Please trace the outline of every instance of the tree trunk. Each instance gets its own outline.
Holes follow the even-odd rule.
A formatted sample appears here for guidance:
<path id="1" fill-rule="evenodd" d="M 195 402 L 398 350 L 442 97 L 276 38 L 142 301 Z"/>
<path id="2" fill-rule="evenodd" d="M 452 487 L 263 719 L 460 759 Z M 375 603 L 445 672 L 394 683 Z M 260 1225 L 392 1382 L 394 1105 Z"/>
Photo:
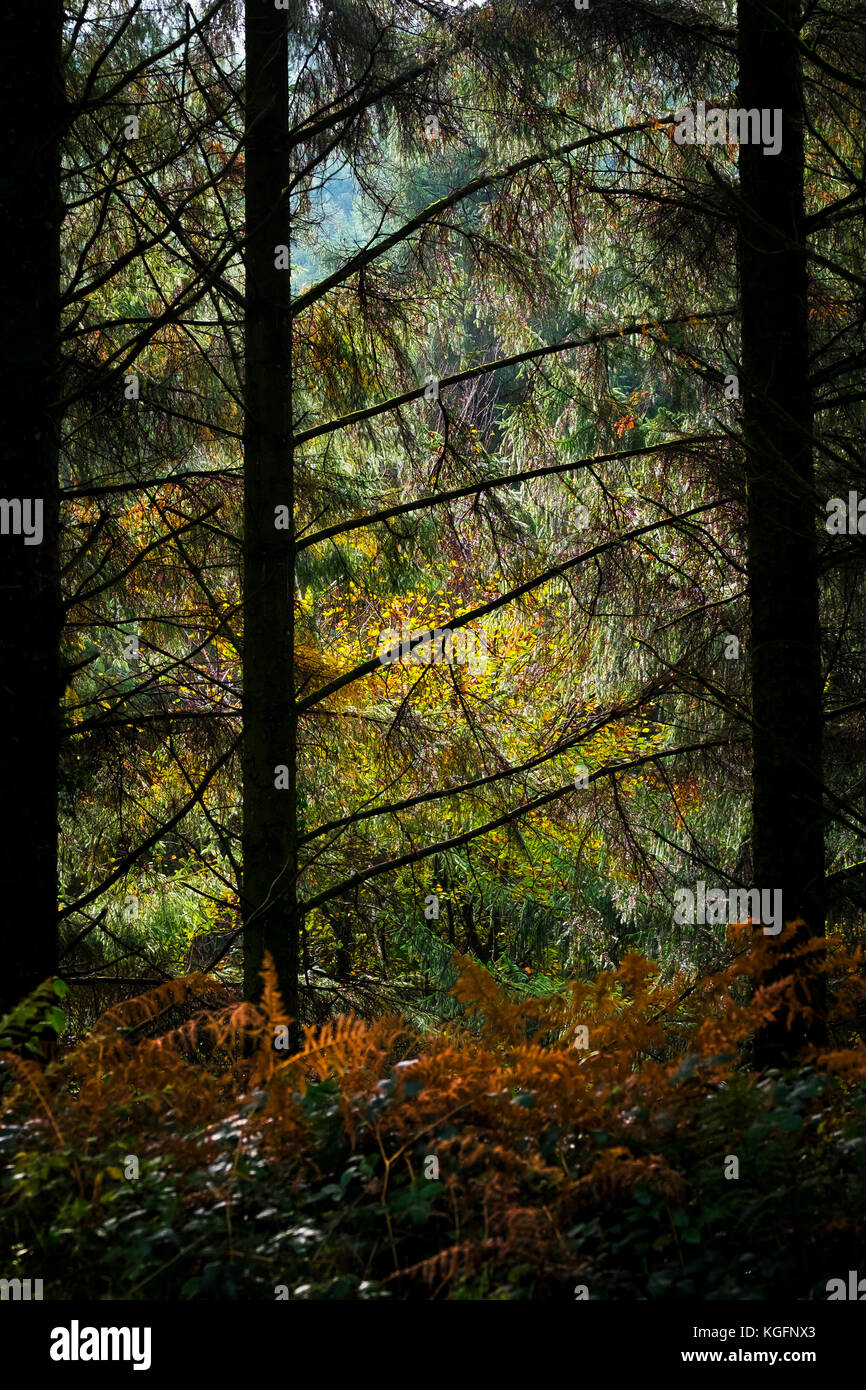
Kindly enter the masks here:
<path id="1" fill-rule="evenodd" d="M 0 985 L 0 1014 L 57 970 L 57 843 L 61 609 L 58 554 L 59 510 L 57 397 L 61 203 L 59 150 L 64 118 L 64 88 L 62 70 L 62 8 L 58 0 L 17 0 L 7 8 L 4 26 L 5 62 L 2 124 L 5 146 L 0 210 L 7 242 L 2 261 L 2 369 L 5 398 L 0 459 L 4 535 L 0 535 L 0 718 L 3 824 L 0 834 L 0 872 L 7 912 L 4 962 Z"/>
<path id="2" fill-rule="evenodd" d="M 471 952 L 479 961 L 483 961 L 483 949 L 476 930 L 473 904 L 471 899 L 467 899 L 463 906 L 462 912 L 465 935 L 464 953 Z"/>
<path id="3" fill-rule="evenodd" d="M 739 108 L 782 109 L 782 151 L 766 156 L 760 144 L 742 144 L 739 158 L 742 201 L 739 235 L 739 266 L 742 324 L 742 392 L 748 492 L 748 562 L 752 620 L 751 693 L 753 724 L 753 884 L 759 888 L 781 889 L 784 921 L 801 918 L 800 939 L 816 942 L 819 957 L 824 933 L 824 864 L 821 771 L 822 697 L 816 521 L 809 372 L 808 315 L 804 217 L 804 157 L 801 74 L 794 33 L 800 20 L 794 0 L 768 8 L 759 0 L 741 0 L 739 7 Z M 799 999 L 816 1012 L 789 1027 L 781 1012 L 756 1038 L 757 1064 L 772 1065 L 824 1036 L 823 986 L 803 962 L 796 966 Z M 770 979 L 791 972 L 780 950 Z"/>
<path id="4" fill-rule="evenodd" d="M 245 994 L 255 1000 L 261 992 L 260 972 L 266 950 L 274 959 L 281 994 L 288 1013 L 297 1019 L 299 938 L 297 899 L 297 720 L 294 683 L 294 495 L 291 438 L 291 371 L 290 270 L 278 267 L 277 248 L 289 244 L 289 198 L 288 15 L 269 0 L 246 0 L 245 211 L 245 487 L 243 581 L 244 602 L 243 703 L 243 881 Z M 277 508 L 287 508 L 288 529 L 277 529 Z"/>
<path id="5" fill-rule="evenodd" d="M 491 906 L 490 911 L 488 941 L 485 953 L 485 963 L 491 963 L 496 955 L 498 936 L 501 926 L 501 918 L 499 909 Z"/>
<path id="6" fill-rule="evenodd" d="M 334 925 L 334 932 L 337 944 L 335 960 L 335 972 L 336 978 L 343 981 L 348 980 L 351 974 L 353 962 L 353 933 L 350 912 L 348 908 L 344 910 L 339 909 Z"/>

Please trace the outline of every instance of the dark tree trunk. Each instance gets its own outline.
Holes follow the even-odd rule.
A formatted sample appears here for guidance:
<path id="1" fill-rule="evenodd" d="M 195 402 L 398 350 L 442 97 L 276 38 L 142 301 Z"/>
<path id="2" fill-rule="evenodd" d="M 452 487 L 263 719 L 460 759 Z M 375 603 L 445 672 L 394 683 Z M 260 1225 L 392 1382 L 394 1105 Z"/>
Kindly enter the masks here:
<path id="1" fill-rule="evenodd" d="M 756 887 L 782 890 L 784 920 L 803 919 L 799 937 L 814 942 L 819 957 L 824 934 L 824 866 L 821 761 L 822 703 L 816 516 L 812 446 L 812 409 L 809 386 L 807 276 L 803 204 L 804 162 L 801 73 L 794 35 L 800 19 L 794 0 L 768 7 L 759 0 L 741 0 L 739 11 L 739 108 L 782 109 L 782 152 L 766 156 L 759 144 L 743 144 L 740 151 L 741 210 L 739 261 L 742 325 L 742 382 L 748 492 L 748 558 L 752 621 L 751 680 L 753 730 L 753 882 Z M 757 1038 L 758 1065 L 780 1062 L 810 1042 L 820 1042 L 824 1032 L 823 986 L 804 963 L 796 966 L 799 998 L 816 1012 L 790 1029 L 781 1013 Z M 770 979 L 789 971 L 781 951 Z"/>
<path id="2" fill-rule="evenodd" d="M 290 270 L 277 268 L 277 247 L 289 244 L 289 200 L 288 15 L 269 0 L 246 0 L 245 217 L 245 486 L 244 541 L 243 813 L 245 994 L 255 1000 L 261 991 L 260 972 L 266 950 L 273 956 L 285 1008 L 296 1019 L 298 1010 L 299 922 L 297 904 L 297 721 L 294 685 L 294 570 L 293 463 L 291 447 L 291 304 Z M 277 507 L 288 508 L 289 529 L 276 528 Z"/>
<path id="3" fill-rule="evenodd" d="M 471 900 L 467 900 L 463 906 L 462 912 L 465 936 L 464 952 L 471 952 L 478 960 L 483 961 L 484 957 L 483 949 L 476 930 L 473 904 Z"/>
<path id="4" fill-rule="evenodd" d="M 4 958 L 0 984 L 0 1014 L 57 970 L 57 811 L 61 612 L 58 555 L 59 508 L 57 399 L 59 391 L 57 363 L 61 209 L 59 147 L 64 118 L 62 62 L 62 8 L 58 0 L 15 0 L 5 9 L 2 120 L 5 144 L 0 206 L 6 243 L 2 260 L 2 375 L 5 397 L 0 447 L 0 486 L 7 534 L 0 535 L 0 721 L 3 823 L 0 833 L 0 873 L 6 910 Z M 26 544 L 14 505 L 29 501 L 31 522 L 42 507 L 42 534 L 39 543 Z"/>
<path id="5" fill-rule="evenodd" d="M 347 980 L 351 973 L 353 962 L 353 935 L 351 918 L 348 909 L 338 916 L 334 925 L 334 931 L 337 943 L 335 966 L 336 977 L 341 980 Z"/>
<path id="6" fill-rule="evenodd" d="M 447 856 L 442 859 L 442 882 L 446 896 L 447 934 L 448 945 L 454 947 L 456 942 L 456 936 L 455 917 L 452 896 L 452 877 Z"/>
<path id="7" fill-rule="evenodd" d="M 385 931 L 380 921 L 379 910 L 373 907 L 371 920 L 372 928 L 372 933 L 379 959 L 383 977 L 386 978 L 388 973 L 387 945 Z"/>
<path id="8" fill-rule="evenodd" d="M 491 908 L 488 937 L 488 941 L 485 953 L 485 962 L 488 963 L 492 962 L 496 954 L 497 940 L 501 924 L 500 913 L 497 908 Z"/>
<path id="9" fill-rule="evenodd" d="M 450 895 L 446 902 L 448 924 L 447 933 L 448 944 L 453 947 L 456 942 L 456 934 L 453 904 Z"/>

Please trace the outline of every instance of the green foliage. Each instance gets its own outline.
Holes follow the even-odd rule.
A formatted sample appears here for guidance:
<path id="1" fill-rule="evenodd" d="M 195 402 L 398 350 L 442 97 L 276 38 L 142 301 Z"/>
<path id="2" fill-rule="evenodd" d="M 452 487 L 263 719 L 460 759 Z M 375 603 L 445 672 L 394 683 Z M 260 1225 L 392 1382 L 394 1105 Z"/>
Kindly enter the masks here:
<path id="1" fill-rule="evenodd" d="M 0 1021 L 0 1052 L 9 1051 L 24 1056 L 39 1056 L 43 1054 L 46 1040 L 61 1035 L 66 1027 L 67 1016 L 60 1002 L 66 999 L 69 986 L 61 979 L 55 978 L 46 981 L 22 1001 Z"/>

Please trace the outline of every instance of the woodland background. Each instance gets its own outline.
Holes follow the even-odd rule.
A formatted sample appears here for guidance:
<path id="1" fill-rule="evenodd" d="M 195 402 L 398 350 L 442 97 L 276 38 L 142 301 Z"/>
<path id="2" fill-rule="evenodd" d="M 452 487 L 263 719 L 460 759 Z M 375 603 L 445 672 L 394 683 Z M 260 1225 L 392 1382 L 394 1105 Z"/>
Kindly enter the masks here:
<path id="1" fill-rule="evenodd" d="M 827 501 L 864 492 L 864 5 L 601 0 L 462 5 L 403 1 L 16 4 L 6 29 L 3 309 L 3 497 L 44 499 L 43 544 L 0 537 L 0 723 L 4 743 L 2 873 L 8 907 L 0 981 L 2 1272 L 47 1279 L 48 1297 L 821 1298 L 862 1249 L 866 1116 L 863 965 L 865 656 L 862 535 L 827 532 Z M 696 885 L 781 888 L 789 927 L 777 938 L 744 924 L 675 924 L 674 893 Z M 783 111 L 783 149 L 676 144 L 673 113 L 695 103 Z M 487 667 L 379 663 L 381 633 L 402 626 L 484 632 Z"/>

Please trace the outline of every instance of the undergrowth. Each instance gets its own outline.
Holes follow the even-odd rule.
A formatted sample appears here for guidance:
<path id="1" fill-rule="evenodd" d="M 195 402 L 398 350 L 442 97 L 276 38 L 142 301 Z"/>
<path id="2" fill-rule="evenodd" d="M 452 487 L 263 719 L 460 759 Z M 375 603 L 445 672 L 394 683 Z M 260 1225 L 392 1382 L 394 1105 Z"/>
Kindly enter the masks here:
<path id="1" fill-rule="evenodd" d="M 862 1264 L 866 1186 L 866 1051 L 854 1025 L 863 997 L 862 952 L 831 943 L 824 966 L 831 980 L 831 1045 L 787 1072 L 756 1073 L 748 1063 L 748 1041 L 777 1008 L 797 1009 L 790 980 L 754 990 L 748 976 L 763 969 L 762 946 L 732 930 L 730 966 L 707 979 L 662 981 L 655 965 L 635 954 L 591 983 L 519 1001 L 475 961 L 460 957 L 454 995 L 464 1017 L 428 1033 L 396 1015 L 371 1021 L 345 1016 L 306 1030 L 300 1053 L 283 1051 L 288 1025 L 269 963 L 261 1004 L 229 1002 L 224 985 L 199 975 L 186 976 L 108 1010 L 84 1040 L 48 1059 L 33 1030 L 59 1003 L 52 982 L 0 1027 L 0 1255 L 4 1277 L 43 1278 L 46 1299 L 322 1298 L 326 1299 L 825 1298 L 826 1281 Z M 190 1014 L 191 999 L 209 1003 Z"/>

